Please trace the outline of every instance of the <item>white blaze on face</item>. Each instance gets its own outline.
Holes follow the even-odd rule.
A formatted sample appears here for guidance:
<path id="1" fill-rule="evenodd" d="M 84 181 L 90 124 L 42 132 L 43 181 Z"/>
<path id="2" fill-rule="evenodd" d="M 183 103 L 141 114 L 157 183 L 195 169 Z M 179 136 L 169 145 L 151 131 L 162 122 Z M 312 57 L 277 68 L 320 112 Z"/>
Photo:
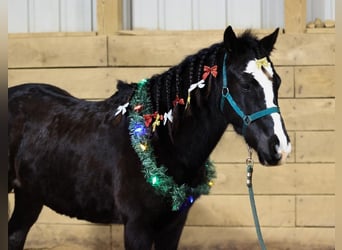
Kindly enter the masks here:
<path id="1" fill-rule="evenodd" d="M 262 67 L 263 67 L 266 72 L 264 72 L 260 65 L 257 64 L 257 59 L 248 62 L 245 72 L 252 74 L 255 79 L 261 86 L 264 92 L 265 100 L 266 104 L 266 108 L 277 107 L 274 103 L 274 99 L 273 84 L 270 78 L 272 78 L 274 73 L 270 63 L 264 63 Z M 291 143 L 287 140 L 281 120 L 281 117 L 279 113 L 272 113 L 271 116 L 273 120 L 274 126 L 274 134 L 278 137 L 280 144 L 278 148 L 278 153 L 283 155 L 282 159 L 286 159 L 287 155 L 291 152 Z"/>

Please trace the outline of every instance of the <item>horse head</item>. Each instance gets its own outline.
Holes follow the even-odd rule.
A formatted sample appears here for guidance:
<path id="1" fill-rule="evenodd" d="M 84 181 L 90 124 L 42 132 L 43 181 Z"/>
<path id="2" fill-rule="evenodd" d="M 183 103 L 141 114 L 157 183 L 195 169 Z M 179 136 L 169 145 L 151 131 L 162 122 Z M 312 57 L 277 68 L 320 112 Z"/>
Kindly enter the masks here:
<path id="1" fill-rule="evenodd" d="M 237 37 L 229 25 L 224 34 L 224 45 L 226 52 L 223 60 L 222 71 L 223 76 L 222 85 L 222 101 L 221 105 L 222 111 L 233 126 L 237 133 L 243 135 L 245 140 L 248 145 L 257 151 L 260 163 L 264 165 L 278 165 L 284 162 L 291 151 L 291 145 L 278 104 L 278 92 L 281 82 L 281 80 L 274 67 L 270 57 L 272 51 L 277 38 L 279 29 L 277 29 L 271 34 L 259 40 L 248 31 Z"/>

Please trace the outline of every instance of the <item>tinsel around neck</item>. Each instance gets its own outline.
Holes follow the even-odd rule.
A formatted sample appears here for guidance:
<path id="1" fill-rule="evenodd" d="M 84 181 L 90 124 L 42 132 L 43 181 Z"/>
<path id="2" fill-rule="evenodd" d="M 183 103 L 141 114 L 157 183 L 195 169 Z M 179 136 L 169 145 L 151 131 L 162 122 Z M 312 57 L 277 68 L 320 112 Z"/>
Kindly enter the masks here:
<path id="1" fill-rule="evenodd" d="M 172 210 L 177 211 L 184 207 L 190 206 L 201 194 L 208 194 L 213 183 L 211 179 L 215 177 L 215 170 L 213 165 L 208 159 L 205 164 L 206 170 L 206 177 L 203 183 L 195 187 L 191 187 L 186 184 L 178 185 L 171 176 L 167 176 L 167 169 L 164 165 L 157 166 L 156 158 L 154 152 L 150 139 L 153 132 L 154 132 L 156 123 L 160 122 L 160 117 L 158 113 L 153 111 L 150 97 L 147 91 L 147 87 L 148 81 L 145 79 L 139 82 L 134 94 L 129 104 L 130 105 L 129 120 L 130 118 L 129 130 L 132 145 L 142 164 L 142 168 L 141 170 L 144 175 L 146 182 L 150 184 L 158 194 L 170 200 L 172 204 Z M 146 122 L 146 117 L 150 117 L 155 121 Z"/>

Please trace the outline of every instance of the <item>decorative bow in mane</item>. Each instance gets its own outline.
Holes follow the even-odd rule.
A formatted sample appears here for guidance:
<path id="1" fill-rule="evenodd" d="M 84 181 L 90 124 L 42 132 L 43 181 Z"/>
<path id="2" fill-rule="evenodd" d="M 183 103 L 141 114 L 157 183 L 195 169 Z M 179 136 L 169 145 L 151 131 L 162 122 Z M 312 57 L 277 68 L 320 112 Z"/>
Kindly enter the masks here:
<path id="1" fill-rule="evenodd" d="M 217 65 L 215 65 L 211 67 L 207 66 L 204 66 L 204 72 L 202 76 L 202 79 L 206 80 L 206 79 L 210 74 L 214 77 L 216 78 L 217 74 L 218 74 L 217 71 Z"/>
<path id="2" fill-rule="evenodd" d="M 165 111 L 163 118 L 164 118 L 163 123 L 164 127 L 165 126 L 168 120 L 172 123 L 173 121 L 173 116 L 172 114 L 173 110 L 171 109 L 166 113 Z"/>
<path id="3" fill-rule="evenodd" d="M 116 112 L 115 115 L 116 116 L 121 113 L 122 115 L 126 113 L 128 105 L 130 104 L 128 102 L 124 104 L 119 106 L 118 107 Z"/>
<path id="4" fill-rule="evenodd" d="M 205 85 L 205 81 L 206 80 L 202 79 L 198 82 L 190 85 L 190 86 L 188 90 L 188 92 L 190 92 L 197 88 L 197 87 L 199 88 L 203 88 Z"/>
<path id="5" fill-rule="evenodd" d="M 188 95 L 187 100 L 186 107 L 190 104 L 191 96 L 191 91 L 192 91 L 197 88 L 203 88 L 205 85 L 205 81 L 209 75 L 211 75 L 216 78 L 217 74 L 217 65 L 215 65 L 211 67 L 207 66 L 203 66 L 205 67 L 203 68 L 204 72 L 202 75 L 202 79 L 196 83 L 190 85 L 189 89 L 188 90 Z"/>
<path id="6" fill-rule="evenodd" d="M 186 104 L 184 102 L 184 99 L 183 98 L 179 98 L 179 97 L 177 94 L 175 100 L 173 100 L 173 103 L 172 101 L 174 107 L 178 104 L 182 105 Z"/>

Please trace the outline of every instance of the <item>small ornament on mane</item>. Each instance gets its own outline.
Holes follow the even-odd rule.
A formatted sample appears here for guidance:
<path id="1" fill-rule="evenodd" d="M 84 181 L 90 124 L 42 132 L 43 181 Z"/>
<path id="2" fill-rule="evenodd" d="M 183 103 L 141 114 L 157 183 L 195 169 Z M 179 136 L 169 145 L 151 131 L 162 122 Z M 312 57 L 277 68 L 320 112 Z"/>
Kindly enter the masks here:
<path id="1" fill-rule="evenodd" d="M 172 123 L 173 121 L 173 116 L 172 114 L 173 110 L 171 109 L 166 113 L 165 111 L 163 118 L 164 118 L 163 122 L 164 120 L 163 125 L 165 126 L 168 120 L 169 121 Z"/>
<path id="2" fill-rule="evenodd" d="M 128 102 L 123 105 L 120 105 L 117 109 L 116 113 L 115 114 L 116 117 L 118 114 L 122 114 L 122 115 L 126 113 L 128 105 L 130 104 Z"/>
<path id="3" fill-rule="evenodd" d="M 153 121 L 153 123 L 152 126 L 156 126 L 157 125 L 153 125 L 153 124 L 157 124 L 158 122 L 158 126 L 159 125 L 158 121 L 163 120 L 163 116 L 161 114 L 160 116 L 157 111 L 152 114 L 145 114 L 143 115 L 145 122 L 145 126 L 148 127 L 150 126 Z M 154 118 L 154 123 L 153 120 Z M 153 131 L 154 132 L 155 128 Z"/>
<path id="4" fill-rule="evenodd" d="M 205 80 L 206 80 L 206 78 L 211 74 L 215 79 L 218 73 L 217 72 L 217 65 L 215 65 L 211 67 L 207 66 L 204 66 L 204 72 L 202 76 L 202 79 Z"/>
<path id="5" fill-rule="evenodd" d="M 172 102 L 174 107 L 178 104 L 182 105 L 186 104 L 185 103 L 183 98 L 179 98 L 178 94 L 177 93 L 175 100 Z"/>
<path id="6" fill-rule="evenodd" d="M 191 93 L 194 89 L 199 88 L 204 88 L 205 84 L 205 81 L 209 75 L 212 75 L 215 79 L 217 75 L 217 65 L 215 65 L 211 67 L 207 66 L 204 66 L 204 72 L 202 76 L 202 79 L 196 83 L 190 85 L 189 89 L 188 90 L 188 96 L 187 98 L 186 109 L 190 103 L 191 99 Z"/>
<path id="7" fill-rule="evenodd" d="M 158 114 L 160 113 L 155 112 L 155 114 L 154 119 L 155 119 L 153 123 L 152 124 L 152 132 L 155 132 L 156 128 L 156 127 L 160 125 L 160 121 L 163 120 L 163 115 Z"/>

